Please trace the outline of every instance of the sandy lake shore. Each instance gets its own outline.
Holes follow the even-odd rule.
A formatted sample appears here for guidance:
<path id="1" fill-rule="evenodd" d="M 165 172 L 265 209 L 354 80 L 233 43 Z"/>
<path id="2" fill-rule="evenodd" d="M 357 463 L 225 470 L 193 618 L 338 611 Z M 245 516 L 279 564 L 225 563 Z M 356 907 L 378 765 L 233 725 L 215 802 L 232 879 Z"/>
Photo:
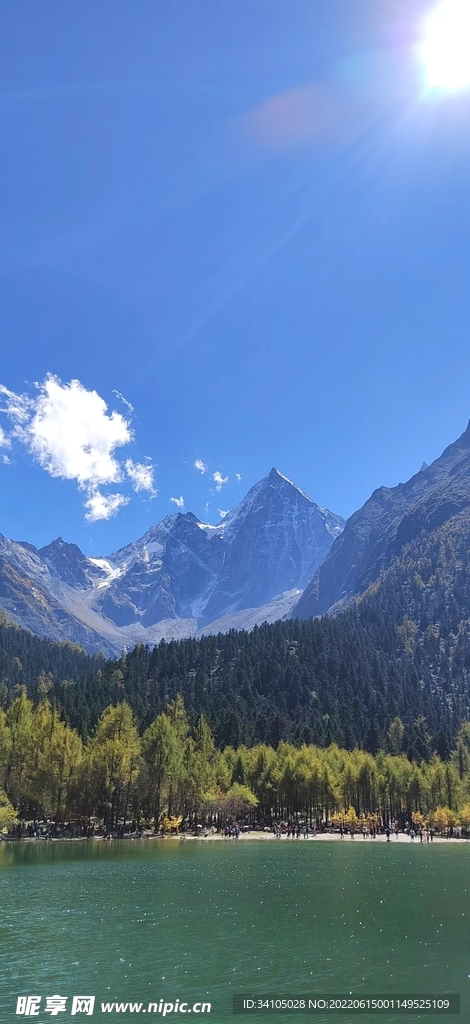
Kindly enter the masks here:
<path id="1" fill-rule="evenodd" d="M 296 843 L 341 842 L 347 844 L 353 841 L 358 843 L 371 842 L 388 842 L 385 834 L 378 835 L 373 839 L 368 836 L 364 839 L 361 833 L 356 833 L 353 840 L 348 833 L 342 838 L 338 833 L 320 832 L 315 835 L 309 835 L 307 839 L 302 836 L 298 839 L 282 835 L 280 839 L 271 832 L 253 831 L 246 833 L 240 833 L 238 840 L 233 837 L 227 837 L 221 834 L 210 832 L 206 835 L 197 835 L 185 833 L 178 835 L 159 835 L 150 832 L 141 836 L 134 836 L 126 835 L 123 840 L 135 842 L 150 841 L 177 842 L 223 842 L 227 843 L 240 842 L 287 842 L 292 845 Z M 15 837 L 1 836 L 0 843 L 51 843 L 55 844 L 60 842 L 71 843 L 94 842 L 122 842 L 123 839 L 112 838 L 108 839 L 103 836 L 94 836 L 91 840 L 84 837 L 71 838 L 67 837 L 46 838 L 24 837 L 20 839 Z M 393 844 L 426 845 L 426 840 L 423 835 L 422 843 L 418 834 L 413 840 L 405 833 L 400 832 L 397 837 L 394 832 L 389 841 Z M 449 838 L 435 835 L 428 843 L 465 845 L 469 840 L 454 836 Z"/>
<path id="2" fill-rule="evenodd" d="M 342 837 L 336 833 L 319 833 L 306 839 L 301 836 L 299 840 L 283 836 L 278 840 L 273 833 L 254 832 L 240 834 L 239 841 L 266 841 L 287 842 L 292 845 L 297 842 L 341 842 L 345 843 L 356 842 L 387 842 L 387 835 L 377 835 L 374 840 L 369 837 L 363 838 L 361 833 L 355 834 L 354 841 L 349 835 Z M 413 841 L 406 833 L 399 833 L 397 838 L 394 833 L 390 838 L 390 843 L 406 843 L 412 845 L 421 845 L 419 836 L 415 836 Z M 199 841 L 216 841 L 233 842 L 234 840 L 218 834 L 209 834 L 205 837 L 188 836 L 187 838 Z M 467 840 L 457 837 L 446 838 L 434 836 L 432 843 L 456 843 L 463 845 Z M 426 845 L 426 840 L 423 835 L 422 845 Z"/>

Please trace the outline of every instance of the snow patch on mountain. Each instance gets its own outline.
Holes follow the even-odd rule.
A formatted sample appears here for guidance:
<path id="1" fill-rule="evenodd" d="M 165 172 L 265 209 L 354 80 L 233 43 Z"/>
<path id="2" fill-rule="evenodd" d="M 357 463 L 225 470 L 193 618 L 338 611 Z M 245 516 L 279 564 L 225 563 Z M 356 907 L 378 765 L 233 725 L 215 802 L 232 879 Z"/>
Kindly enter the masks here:
<path id="1" fill-rule="evenodd" d="M 86 557 L 77 546 L 59 538 L 39 551 L 32 545 L 0 539 L 0 606 L 25 627 L 57 639 L 70 638 L 91 650 L 102 649 L 111 654 L 139 642 L 156 643 L 163 638 L 191 636 L 233 628 L 251 628 L 256 624 L 286 615 L 323 560 L 344 524 L 341 518 L 320 507 L 278 470 L 273 469 L 216 525 L 203 523 L 192 513 L 175 512 L 151 527 L 143 537 L 106 556 Z"/>

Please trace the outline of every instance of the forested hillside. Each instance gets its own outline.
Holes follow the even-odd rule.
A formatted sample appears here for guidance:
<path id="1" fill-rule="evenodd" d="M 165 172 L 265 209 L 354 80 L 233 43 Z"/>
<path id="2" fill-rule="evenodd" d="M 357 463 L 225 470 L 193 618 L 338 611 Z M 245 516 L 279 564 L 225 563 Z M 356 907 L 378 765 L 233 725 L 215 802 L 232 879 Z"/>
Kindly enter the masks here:
<path id="1" fill-rule="evenodd" d="M 394 558 L 401 558 L 407 545 L 419 539 L 423 532 L 428 535 L 433 531 L 446 524 L 454 517 L 470 512 L 470 423 L 464 433 L 429 466 L 424 465 L 411 479 L 392 488 L 383 487 L 377 488 L 363 506 L 352 515 L 292 612 L 292 617 L 306 618 L 331 612 L 364 593 L 370 585 L 377 582 L 381 572 L 389 569 Z"/>
<path id="2" fill-rule="evenodd" d="M 172 831 L 184 821 L 194 826 L 202 819 L 219 824 L 246 816 L 263 824 L 277 820 L 339 823 L 352 828 L 408 822 L 421 829 L 425 823 L 441 831 L 460 824 L 468 836 L 470 821 L 470 722 L 463 723 L 449 761 L 443 762 L 436 754 L 418 765 L 402 754 L 342 750 L 334 743 L 325 748 L 304 744 L 298 747 L 281 742 L 276 750 L 266 744 L 218 750 L 203 715 L 191 728 L 181 696 L 170 702 L 141 735 L 126 701 L 104 709 L 93 736 L 85 744 L 45 698 L 35 705 L 22 692 L 0 715 L 0 832 L 29 821 L 29 835 L 34 834 L 32 820 L 53 820 L 60 826 L 47 829 L 48 834 L 64 836 L 93 835 L 90 816 L 104 820 L 106 832 L 123 835 L 131 820 L 143 819 L 157 831 Z M 388 738 L 392 743 L 400 739 L 402 726 L 397 718 L 391 727 Z M 64 833 L 60 824 L 69 821 Z"/>
<path id="3" fill-rule="evenodd" d="M 203 713 L 209 722 L 218 746 L 265 743 L 275 746 L 282 740 L 326 746 L 333 741 L 348 749 L 359 747 L 374 753 L 383 746 L 422 760 L 436 750 L 444 758 L 450 754 L 461 721 L 470 717 L 470 600 L 469 557 L 470 514 L 462 513 L 428 535 L 423 532 L 354 606 L 337 616 L 307 621 L 284 621 L 245 632 L 163 643 L 153 649 L 140 645 L 116 661 L 87 655 L 75 645 L 46 642 L 5 623 L 0 624 L 0 673 L 2 701 L 6 705 L 22 682 L 33 699 L 47 696 L 64 710 L 66 719 L 85 739 L 91 734 L 102 711 L 108 704 L 127 699 L 142 730 L 181 692 L 191 721 Z M 390 725 L 398 716 L 405 730 L 392 741 L 389 734 Z"/>

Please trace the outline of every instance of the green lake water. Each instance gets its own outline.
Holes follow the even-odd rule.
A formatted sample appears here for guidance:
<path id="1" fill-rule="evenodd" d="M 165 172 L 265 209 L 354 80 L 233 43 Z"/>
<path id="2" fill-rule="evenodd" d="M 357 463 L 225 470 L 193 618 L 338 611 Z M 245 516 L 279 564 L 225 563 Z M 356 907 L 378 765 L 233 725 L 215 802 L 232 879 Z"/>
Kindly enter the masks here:
<path id="1" fill-rule="evenodd" d="M 353 842 L 205 842 L 164 841 L 0 844 L 0 1022 L 26 1020 L 137 1019 L 135 1014 L 102 1015 L 100 1001 L 209 1000 L 212 1004 L 211 1021 L 254 1021 L 258 1016 L 232 1016 L 232 995 L 273 993 L 411 993 L 452 992 L 461 994 L 461 1017 L 446 1014 L 435 1017 L 325 1015 L 308 1017 L 313 1021 L 431 1020 L 470 1021 L 470 844 L 388 844 L 357 840 Z M 68 995 L 68 1012 L 31 1018 L 15 1016 L 17 995 L 42 995 Z M 69 1014 L 72 995 L 96 995 L 94 1018 Z M 304 1015 L 282 1015 L 281 1020 L 305 1019 Z"/>

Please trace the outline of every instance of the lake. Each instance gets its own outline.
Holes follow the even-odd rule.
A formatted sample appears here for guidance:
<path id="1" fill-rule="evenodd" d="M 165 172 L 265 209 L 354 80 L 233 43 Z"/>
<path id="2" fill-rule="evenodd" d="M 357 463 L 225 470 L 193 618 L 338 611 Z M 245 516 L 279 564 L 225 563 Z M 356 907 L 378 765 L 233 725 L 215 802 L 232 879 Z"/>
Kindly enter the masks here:
<path id="1" fill-rule="evenodd" d="M 15 1016 L 17 995 L 42 995 L 40 1021 L 68 1020 L 73 995 L 96 995 L 94 1018 L 102 1018 L 101 1001 L 206 1000 L 212 1003 L 211 1020 L 255 1020 L 257 1015 L 232 1017 L 232 994 L 367 993 L 461 993 L 461 1016 L 439 1015 L 440 1022 L 470 1019 L 470 844 L 376 844 L 372 842 L 140 841 L 117 842 L 0 844 L 0 1021 L 23 1019 Z M 310 1020 L 418 1021 L 420 1016 L 360 1016 L 323 1014 Z M 46 995 L 68 996 L 67 1011 L 54 1016 L 42 1012 Z M 282 1014 L 281 1020 L 304 1019 L 304 1015 Z M 72 1019 L 87 1020 L 82 1013 Z"/>

